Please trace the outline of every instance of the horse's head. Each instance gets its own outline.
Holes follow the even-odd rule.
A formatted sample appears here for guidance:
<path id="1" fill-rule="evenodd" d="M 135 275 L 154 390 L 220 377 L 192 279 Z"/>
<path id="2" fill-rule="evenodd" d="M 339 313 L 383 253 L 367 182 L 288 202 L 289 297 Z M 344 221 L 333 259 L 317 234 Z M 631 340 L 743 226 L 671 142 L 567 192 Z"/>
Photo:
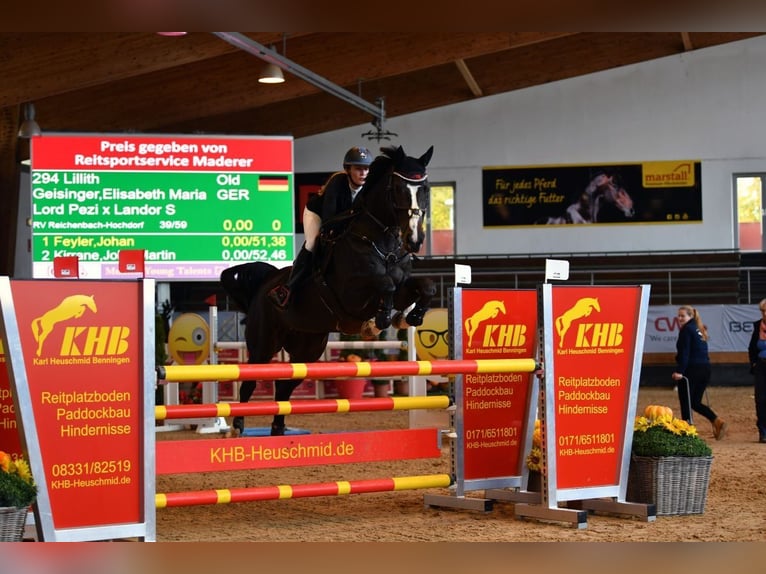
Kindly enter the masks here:
<path id="1" fill-rule="evenodd" d="M 377 213 L 373 213 L 387 224 L 398 228 L 405 248 L 408 253 L 416 253 L 420 248 L 425 238 L 424 224 L 430 198 L 430 190 L 426 169 L 434 150 L 432 145 L 419 159 L 405 155 L 404 150 L 400 147 L 382 147 L 383 155 L 377 157 L 370 167 L 370 172 L 365 186 L 368 190 L 366 201 L 368 208 L 371 212 L 376 199 L 384 204 L 387 212 L 392 215 L 390 220 L 386 220 Z M 386 193 L 382 194 L 372 189 L 378 181 L 387 183 Z"/>
<path id="2" fill-rule="evenodd" d="M 612 218 L 608 216 L 599 216 L 599 212 L 603 210 L 608 213 L 618 213 L 623 218 L 630 218 L 634 216 L 633 201 L 628 192 L 624 189 L 615 176 L 607 175 L 602 173 L 593 178 L 586 190 L 591 197 L 591 205 L 592 221 L 607 220 Z"/>

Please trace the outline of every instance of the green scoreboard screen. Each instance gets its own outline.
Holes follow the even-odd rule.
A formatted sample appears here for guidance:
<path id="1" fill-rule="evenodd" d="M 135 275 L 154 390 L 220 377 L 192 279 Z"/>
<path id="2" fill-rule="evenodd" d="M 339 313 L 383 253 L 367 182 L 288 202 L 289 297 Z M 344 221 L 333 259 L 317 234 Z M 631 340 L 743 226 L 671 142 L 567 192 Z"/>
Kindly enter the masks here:
<path id="1" fill-rule="evenodd" d="M 279 267 L 290 264 L 294 257 L 293 190 L 293 137 L 242 137 L 167 135 L 64 134 L 45 134 L 32 138 L 31 161 L 32 266 L 34 278 L 52 278 L 54 258 L 78 256 L 80 278 L 95 279 L 126 278 L 117 268 L 120 250 L 144 250 L 145 276 L 163 281 L 215 281 L 225 268 L 245 262 L 264 261 Z"/>

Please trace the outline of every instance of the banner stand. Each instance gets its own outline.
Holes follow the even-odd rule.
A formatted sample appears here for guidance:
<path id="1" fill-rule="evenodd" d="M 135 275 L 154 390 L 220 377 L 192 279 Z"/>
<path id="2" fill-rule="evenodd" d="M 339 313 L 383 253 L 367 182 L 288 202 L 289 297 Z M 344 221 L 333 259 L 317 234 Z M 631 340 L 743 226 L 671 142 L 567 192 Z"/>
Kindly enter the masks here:
<path id="1" fill-rule="evenodd" d="M 511 373 L 481 373 L 456 375 L 451 390 L 454 407 L 450 411 L 450 424 L 451 472 L 454 476 L 453 495 L 424 495 L 425 506 L 455 508 L 487 512 L 492 509 L 495 497 L 505 496 L 504 491 L 494 489 L 527 489 L 528 472 L 524 455 L 531 447 L 535 416 L 535 403 L 538 391 L 537 377 L 530 371 Z M 535 290 L 488 290 L 454 287 L 450 294 L 450 356 L 456 359 L 492 359 L 509 358 L 530 359 L 534 357 L 537 340 L 537 294 Z M 515 493 L 522 500 L 539 500 L 539 493 Z M 466 497 L 466 493 L 484 489 L 485 497 Z"/>
<path id="2" fill-rule="evenodd" d="M 29 463 L 38 491 L 34 512 L 38 541 L 70 542 L 138 538 L 148 542 L 156 539 L 154 409 L 155 364 L 154 281 L 103 281 L 15 280 L 0 276 L 0 314 L 6 362 L 23 454 Z"/>
<path id="3" fill-rule="evenodd" d="M 627 502 L 626 494 L 650 286 L 557 286 L 545 284 L 540 286 L 540 322 L 542 326 L 545 382 L 540 394 L 540 416 L 543 435 L 543 466 L 540 504 L 521 503 L 515 506 L 515 516 L 570 523 L 580 528 L 587 528 L 587 510 L 639 517 L 649 522 L 656 519 L 656 505 Z"/>

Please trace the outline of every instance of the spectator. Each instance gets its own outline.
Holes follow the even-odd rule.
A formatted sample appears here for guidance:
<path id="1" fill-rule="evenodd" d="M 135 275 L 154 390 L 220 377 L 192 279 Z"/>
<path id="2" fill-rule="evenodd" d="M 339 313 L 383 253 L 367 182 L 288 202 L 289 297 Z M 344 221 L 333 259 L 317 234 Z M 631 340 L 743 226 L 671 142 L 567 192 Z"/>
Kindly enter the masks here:
<path id="1" fill-rule="evenodd" d="M 762 299 L 759 304 L 759 309 L 763 317 L 753 323 L 754 328 L 749 345 L 748 351 L 751 368 L 751 373 L 754 377 L 754 389 L 756 420 L 760 443 L 766 443 L 766 320 L 766 299 Z"/>
<path id="2" fill-rule="evenodd" d="M 685 377 L 688 381 L 688 389 L 686 384 L 678 384 L 678 393 L 683 420 L 691 423 L 691 413 L 689 407 L 709 420 L 713 426 L 713 433 L 716 440 L 724 439 L 728 426 L 709 406 L 702 403 L 702 399 L 711 378 L 711 368 L 707 341 L 708 337 L 707 330 L 696 309 L 688 304 L 678 308 L 677 317 L 681 326 L 677 340 L 676 371 L 672 373 L 672 377 L 675 381 L 679 381 Z"/>

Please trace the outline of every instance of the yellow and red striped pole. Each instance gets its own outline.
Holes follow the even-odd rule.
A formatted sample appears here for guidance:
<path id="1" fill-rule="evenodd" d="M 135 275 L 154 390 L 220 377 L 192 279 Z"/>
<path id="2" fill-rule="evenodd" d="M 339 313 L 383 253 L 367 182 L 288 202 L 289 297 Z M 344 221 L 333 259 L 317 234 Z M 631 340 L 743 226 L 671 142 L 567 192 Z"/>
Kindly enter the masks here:
<path id="1" fill-rule="evenodd" d="M 229 403 L 178 405 L 163 405 L 155 407 L 155 420 L 241 416 L 334 413 L 428 409 L 446 409 L 449 405 L 449 397 L 441 395 L 439 396 L 371 398 L 355 399 L 320 399 L 308 401 L 260 401 L 253 403 Z"/>
<path id="2" fill-rule="evenodd" d="M 172 493 L 156 493 L 155 498 L 156 508 L 189 506 L 297 498 L 328 496 L 339 496 L 353 494 L 396 491 L 432 488 L 447 488 L 452 482 L 451 477 L 445 474 L 415 476 L 305 484 L 209 490 L 205 491 L 191 491 Z"/>
<path id="3" fill-rule="evenodd" d="M 285 363 L 210 365 L 179 365 L 161 366 L 157 368 L 158 378 L 170 382 L 225 381 L 238 380 L 320 379 L 442 375 L 454 374 L 529 372 L 533 372 L 541 368 L 533 358 L 524 359 L 495 359 L 416 361 L 345 362 Z"/>

